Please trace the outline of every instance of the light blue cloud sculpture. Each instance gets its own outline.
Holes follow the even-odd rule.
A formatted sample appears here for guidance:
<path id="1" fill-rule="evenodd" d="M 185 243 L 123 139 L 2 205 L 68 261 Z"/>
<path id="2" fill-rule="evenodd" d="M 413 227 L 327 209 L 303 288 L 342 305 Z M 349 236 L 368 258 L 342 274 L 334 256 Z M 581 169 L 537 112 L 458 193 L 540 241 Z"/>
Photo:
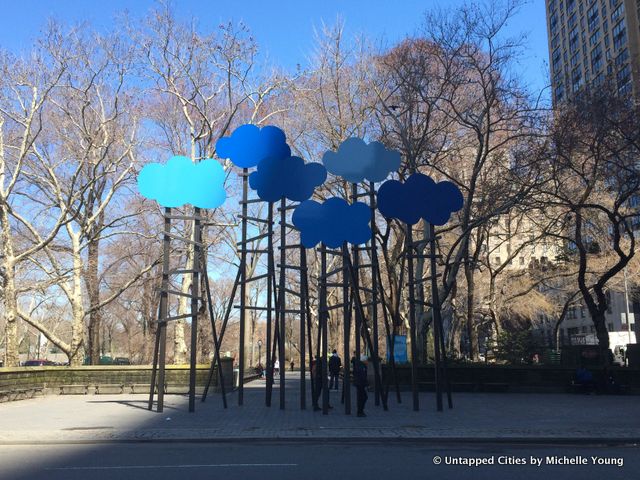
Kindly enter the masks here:
<path id="1" fill-rule="evenodd" d="M 320 204 L 313 200 L 307 200 L 301 203 L 294 211 L 292 218 L 293 225 L 300 231 L 301 243 L 305 248 L 313 248 L 320 242 L 331 248 L 338 248 L 345 242 L 355 245 L 365 243 L 370 239 L 372 234 L 369 224 L 371 213 L 369 208 L 366 204 L 359 202 L 350 205 L 344 199 L 333 197 Z"/>
<path id="2" fill-rule="evenodd" d="M 367 180 L 371 182 L 380 182 L 386 179 L 390 172 L 397 171 L 400 166 L 401 161 L 399 152 L 392 150 L 387 150 L 382 143 L 374 141 L 368 144 L 359 138 L 349 138 L 342 143 L 336 152 L 328 151 L 324 154 L 322 162 L 330 173 L 339 176 L 352 183 L 358 183 Z"/>
<path id="3" fill-rule="evenodd" d="M 273 126 L 267 126 L 260 128 L 258 126 L 250 124 L 246 124 L 235 129 L 230 137 L 223 137 L 218 140 L 216 144 L 216 153 L 221 158 L 229 158 L 235 166 L 242 168 L 250 168 L 256 166 L 263 159 L 269 157 L 274 157 L 278 158 L 290 156 L 291 152 L 290 148 L 286 142 L 286 136 L 282 130 Z"/>
<path id="4" fill-rule="evenodd" d="M 322 185 L 326 179 L 327 173 L 325 168 L 319 163 L 311 163 L 305 164 L 301 158 L 293 156 L 294 157 L 267 157 L 258 164 L 256 171 L 250 174 L 249 179 L 250 187 L 255 190 L 261 199 L 270 202 L 274 202 L 284 198 L 299 202 L 309 199 L 312 195 L 316 187 Z"/>
<path id="5" fill-rule="evenodd" d="M 225 173 L 223 168 L 216 160 L 208 159 L 195 163 L 185 156 L 174 156 L 166 164 L 152 163 L 145 166 L 138 176 L 137 181 L 140 194 L 146 198 L 155 200 L 163 207 L 178 207 L 188 204 L 201 208 L 216 208 L 223 204 L 226 198 L 224 183 Z"/>
<path id="6" fill-rule="evenodd" d="M 409 225 L 415 225 L 421 218 L 430 223 L 436 225 L 443 225 L 448 222 L 451 214 L 461 209 L 464 201 L 462 194 L 456 185 L 448 181 L 435 182 L 429 176 L 414 172 L 404 183 L 394 180 L 390 180 L 382 184 L 378 190 L 377 201 L 378 209 L 385 218 L 395 218 Z"/>

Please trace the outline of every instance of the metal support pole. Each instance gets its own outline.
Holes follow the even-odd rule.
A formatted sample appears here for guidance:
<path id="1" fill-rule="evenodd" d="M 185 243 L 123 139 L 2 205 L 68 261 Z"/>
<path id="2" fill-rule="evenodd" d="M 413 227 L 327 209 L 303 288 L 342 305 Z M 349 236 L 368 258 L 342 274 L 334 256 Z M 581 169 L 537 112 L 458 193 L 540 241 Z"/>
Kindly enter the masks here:
<path id="1" fill-rule="evenodd" d="M 247 237 L 248 193 L 248 168 L 244 168 L 242 175 L 242 218 L 241 223 L 242 245 L 240 264 L 241 271 L 240 286 L 240 303 L 239 362 L 238 405 L 243 405 L 245 356 L 245 334 L 246 312 L 246 269 L 247 247 L 246 243 Z"/>
<path id="2" fill-rule="evenodd" d="M 285 267 L 286 261 L 286 199 L 282 197 L 280 205 L 281 212 L 280 219 L 280 270 L 279 293 L 279 319 L 280 323 L 279 334 L 279 357 L 280 367 L 279 371 L 280 389 L 280 409 L 285 409 L 285 375 L 286 367 L 285 338 L 286 334 L 285 330 L 286 314 L 286 271 Z"/>
<path id="3" fill-rule="evenodd" d="M 435 230 L 433 224 L 429 224 L 430 263 L 431 268 L 432 301 L 434 316 L 433 314 L 434 326 L 434 341 L 437 363 L 435 371 L 439 371 L 436 386 L 438 411 L 442 411 L 441 387 L 443 383 L 446 389 L 449 409 L 453 408 L 450 382 L 448 376 L 442 317 L 439 296 L 436 271 L 436 245 Z"/>
<path id="4" fill-rule="evenodd" d="M 366 316 L 364 312 L 364 308 L 359 294 L 354 294 L 355 305 L 358 312 L 359 310 L 364 326 L 363 331 L 365 336 L 364 340 L 365 340 L 368 348 L 372 351 L 372 343 L 370 334 L 366 324 Z M 374 367 L 374 375 L 378 377 L 376 381 L 380 383 L 381 375 L 379 359 L 375 357 L 372 359 Z M 355 284 L 355 270 L 352 264 L 349 261 L 350 280 L 353 287 Z M 388 410 L 388 406 L 384 397 L 382 400 L 384 411 Z M 351 291 L 358 292 L 355 288 Z"/>
<path id="5" fill-rule="evenodd" d="M 320 370 L 322 385 L 322 411 L 323 415 L 328 415 L 329 405 L 329 395 L 327 377 L 327 367 L 328 343 L 327 332 L 328 315 L 327 304 L 327 267 L 326 248 L 323 243 L 321 251 L 321 304 L 320 327 L 322 333 L 321 338 L 322 353 L 320 365 Z"/>
<path id="6" fill-rule="evenodd" d="M 625 296 L 624 294 L 625 302 L 625 317 L 627 325 L 628 339 L 628 343 L 632 344 L 631 333 L 630 315 L 629 304 L 628 285 L 627 276 L 627 268 L 626 264 L 623 270 L 624 280 L 624 288 Z M 625 347 L 625 356 L 627 349 Z"/>
<path id="7" fill-rule="evenodd" d="M 344 358 L 343 381 L 343 396 L 345 407 L 345 414 L 351 415 L 351 396 L 350 373 L 350 368 L 351 364 L 350 359 L 350 345 L 351 315 L 349 289 L 350 285 L 348 268 L 349 252 L 347 243 L 345 242 L 342 247 L 343 259 L 342 257 L 343 267 L 342 277 L 343 283 L 343 351 Z"/>
<path id="8" fill-rule="evenodd" d="M 309 300 L 308 297 L 308 292 L 305 286 L 307 274 L 306 253 L 305 247 L 301 246 L 299 251 L 300 277 L 299 275 L 300 289 L 300 312 L 299 310 L 300 322 L 299 326 L 300 332 L 299 347 L 300 353 L 300 406 L 301 410 L 306 410 L 306 386 L 305 351 L 305 339 L 306 305 Z"/>
<path id="9" fill-rule="evenodd" d="M 405 252 L 407 256 L 408 266 L 409 305 L 409 313 L 411 352 L 411 376 L 412 388 L 413 408 L 414 412 L 419 410 L 418 380 L 417 365 L 416 332 L 415 305 L 415 292 L 414 288 L 415 284 L 413 262 L 413 243 L 412 226 L 407 224 L 406 235 L 406 247 Z M 436 385 L 439 383 L 436 378 Z"/>
<path id="10" fill-rule="evenodd" d="M 273 279 L 275 271 L 273 252 L 273 202 L 268 202 L 268 222 L 267 226 L 268 230 L 267 263 L 267 289 L 266 348 L 266 374 L 265 405 L 271 407 L 271 402 L 273 383 L 273 368 L 271 356 L 272 343 L 272 311 Z"/>
<path id="11" fill-rule="evenodd" d="M 356 359 L 359 360 L 361 356 L 361 350 L 362 320 L 361 313 L 356 309 L 354 317 L 355 317 L 355 345 Z M 352 255 L 353 259 L 352 264 L 353 265 L 355 278 L 353 287 L 355 290 L 354 294 L 359 296 L 359 255 L 358 248 L 355 244 L 352 248 Z M 357 184 L 353 183 L 352 186 L 352 203 L 357 202 L 358 189 Z"/>
<path id="12" fill-rule="evenodd" d="M 197 360 L 197 329 L 198 301 L 200 294 L 199 272 L 201 268 L 201 251 L 202 235 L 200 218 L 200 209 L 194 206 L 194 213 L 193 236 L 194 242 L 192 246 L 193 250 L 193 265 L 191 291 L 191 340 L 190 363 L 189 388 L 189 412 L 195 412 L 195 407 L 196 370 Z"/>
<path id="13" fill-rule="evenodd" d="M 218 369 L 218 379 L 221 391 L 221 395 L 223 400 L 223 406 L 226 410 L 227 404 L 224 377 L 222 370 L 220 352 L 221 339 L 218 338 L 213 312 L 212 300 L 206 263 L 203 263 L 203 274 L 205 281 L 207 300 L 214 342 L 214 360 L 212 363 L 212 367 L 217 361 Z M 206 398 L 206 395 L 211 379 L 210 377 L 203 394 L 202 401 Z"/>
<path id="14" fill-rule="evenodd" d="M 378 320 L 378 281 L 376 273 L 378 270 L 378 266 L 376 242 L 376 211 L 375 184 L 370 181 L 369 203 L 371 214 L 371 230 L 372 232 L 370 245 L 371 281 L 372 314 L 371 318 L 373 341 L 373 350 L 372 355 L 379 359 L 379 343 Z M 376 377 L 374 388 L 375 405 L 380 406 L 381 385 Z"/>
<path id="15" fill-rule="evenodd" d="M 157 339 L 158 349 L 158 391 L 157 412 L 163 412 L 165 375 L 166 355 L 166 319 L 168 315 L 168 295 L 170 259 L 171 208 L 165 208 L 164 223 L 163 250 L 163 266 L 158 323 Z M 153 397 L 155 385 L 151 385 L 149 409 L 152 408 Z M 155 373 L 151 376 L 155 377 Z"/>
<path id="16" fill-rule="evenodd" d="M 232 289 L 232 291 L 229 297 L 220 334 L 216 346 L 218 350 L 220 349 L 228 321 L 230 316 L 238 286 L 240 282 L 241 274 L 241 269 L 239 266 Z M 216 359 L 213 359 L 210 367 L 207 383 L 204 390 L 202 398 L 203 403 L 206 399 L 209 388 L 212 382 L 213 376 L 215 372 L 216 363 Z M 213 315 L 210 316 L 213 320 Z"/>

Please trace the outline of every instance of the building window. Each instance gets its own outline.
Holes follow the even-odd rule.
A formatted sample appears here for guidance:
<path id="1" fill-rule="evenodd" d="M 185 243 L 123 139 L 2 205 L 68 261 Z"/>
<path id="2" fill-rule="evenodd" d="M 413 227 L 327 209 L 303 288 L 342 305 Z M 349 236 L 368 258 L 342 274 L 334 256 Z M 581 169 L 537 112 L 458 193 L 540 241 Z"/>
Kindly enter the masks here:
<path id="1" fill-rule="evenodd" d="M 601 34 L 601 30 L 599 29 L 597 29 L 590 37 L 589 42 L 591 47 L 593 47 L 599 42 Z"/>
<path id="2" fill-rule="evenodd" d="M 602 65 L 602 48 L 601 44 L 598 44 L 591 52 L 591 59 L 592 71 L 597 73 L 600 69 Z"/>
<path id="3" fill-rule="evenodd" d="M 614 22 L 622 15 L 624 8 L 624 4 L 622 3 L 612 12 L 611 16 L 611 20 Z"/>
<path id="4" fill-rule="evenodd" d="M 598 4 L 594 3 L 589 9 L 587 12 L 587 18 L 589 30 L 590 31 L 594 30 L 597 26 L 598 22 Z"/>
<path id="5" fill-rule="evenodd" d="M 625 63 L 625 62 L 629 57 L 629 53 L 627 48 L 624 48 L 616 58 L 615 61 L 616 66 L 619 67 Z"/>
<path id="6" fill-rule="evenodd" d="M 612 32 L 614 49 L 618 50 L 623 47 L 626 41 L 626 31 L 625 24 L 623 19 L 613 28 Z"/>

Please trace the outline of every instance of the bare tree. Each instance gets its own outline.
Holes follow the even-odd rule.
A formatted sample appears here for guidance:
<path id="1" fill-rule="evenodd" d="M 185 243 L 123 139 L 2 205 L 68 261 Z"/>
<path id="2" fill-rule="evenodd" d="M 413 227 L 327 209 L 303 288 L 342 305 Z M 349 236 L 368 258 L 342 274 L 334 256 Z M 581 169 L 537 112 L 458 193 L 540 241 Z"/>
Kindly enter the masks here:
<path id="1" fill-rule="evenodd" d="M 619 275 L 635 254 L 636 240 L 632 223 L 639 213 L 630 204 L 630 200 L 640 194 L 640 166 L 637 161 L 640 136 L 640 126 L 637 106 L 625 98 L 617 95 L 614 85 L 607 85 L 595 92 L 585 94 L 556 113 L 551 131 L 552 143 L 547 161 L 541 167 L 548 176 L 540 191 L 540 199 L 565 217 L 568 227 L 563 234 L 568 246 L 569 258 L 578 264 L 577 284 L 583 300 L 591 316 L 603 357 L 608 365 L 609 338 L 605 319 L 608 303 L 605 291 L 617 275 Z"/>

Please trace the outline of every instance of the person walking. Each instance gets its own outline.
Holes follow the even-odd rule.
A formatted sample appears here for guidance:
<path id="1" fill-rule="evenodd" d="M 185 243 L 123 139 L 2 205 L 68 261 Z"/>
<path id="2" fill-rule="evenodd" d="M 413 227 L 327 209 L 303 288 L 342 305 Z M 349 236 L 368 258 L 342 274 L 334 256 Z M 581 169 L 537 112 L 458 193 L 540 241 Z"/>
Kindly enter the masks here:
<path id="1" fill-rule="evenodd" d="M 274 363 L 274 375 L 279 375 L 279 371 L 280 367 L 279 360 L 276 359 Z"/>
<path id="2" fill-rule="evenodd" d="M 366 390 L 368 385 L 367 364 L 367 358 L 362 356 L 361 360 L 356 360 L 354 363 L 354 382 L 357 393 L 357 417 L 366 417 L 364 409 L 368 396 Z"/>
<path id="3" fill-rule="evenodd" d="M 337 350 L 334 349 L 332 355 L 329 360 L 329 369 L 330 377 L 329 390 L 333 389 L 338 390 L 339 388 L 339 374 L 342 366 L 340 357 L 337 353 Z"/>

